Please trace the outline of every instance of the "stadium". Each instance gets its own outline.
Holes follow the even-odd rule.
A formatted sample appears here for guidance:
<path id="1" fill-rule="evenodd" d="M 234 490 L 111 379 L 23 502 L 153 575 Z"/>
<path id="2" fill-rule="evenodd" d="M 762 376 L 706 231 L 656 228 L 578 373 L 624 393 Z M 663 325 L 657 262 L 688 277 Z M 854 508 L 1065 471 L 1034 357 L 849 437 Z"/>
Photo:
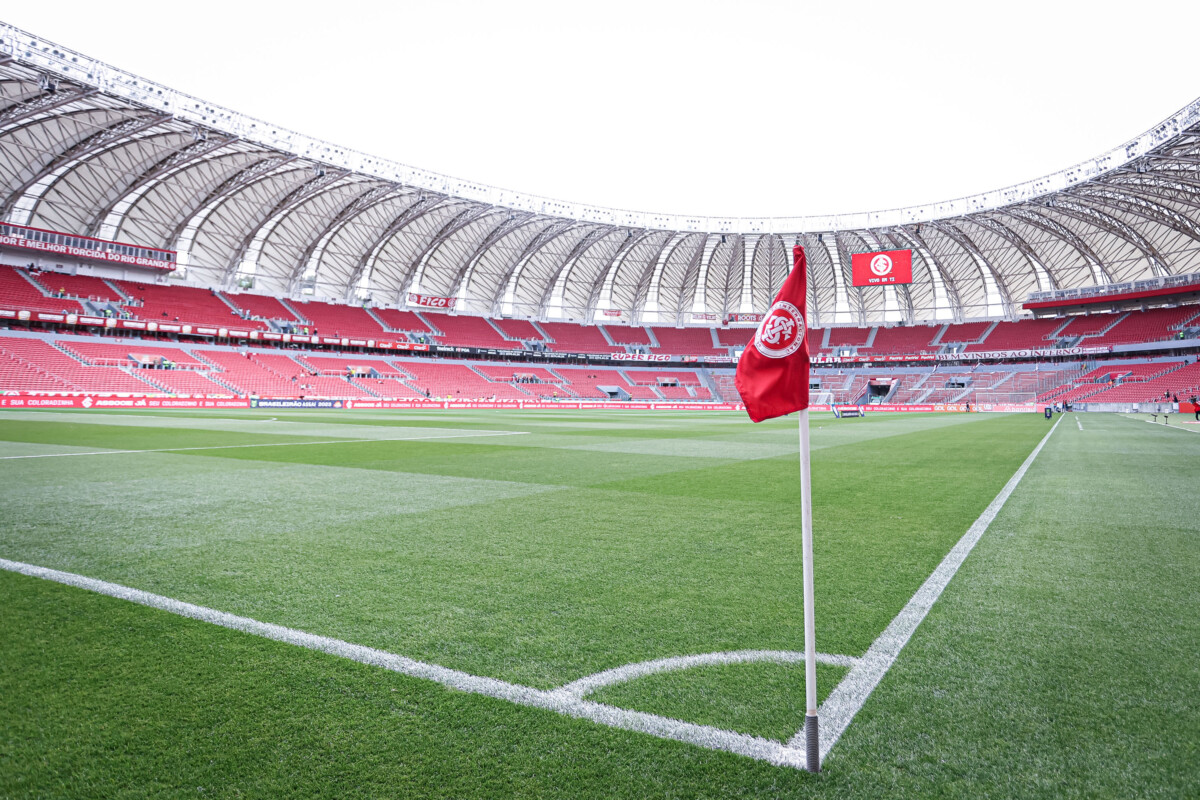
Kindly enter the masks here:
<path id="1" fill-rule="evenodd" d="M 1200 788 L 1196 466 L 1200 410 L 1200 99 L 1106 152 L 1036 180 L 930 205 L 833 216 L 716 218 L 620 210 L 546 198 L 429 172 L 304 135 L 170 88 L 0 22 L 0 459 L 3 476 L 0 793 L 6 797 L 225 796 L 1193 796 Z M 748 422 L 734 370 L 792 269 L 793 247 L 805 251 L 811 427 L 821 773 L 807 773 L 795 418 Z"/>

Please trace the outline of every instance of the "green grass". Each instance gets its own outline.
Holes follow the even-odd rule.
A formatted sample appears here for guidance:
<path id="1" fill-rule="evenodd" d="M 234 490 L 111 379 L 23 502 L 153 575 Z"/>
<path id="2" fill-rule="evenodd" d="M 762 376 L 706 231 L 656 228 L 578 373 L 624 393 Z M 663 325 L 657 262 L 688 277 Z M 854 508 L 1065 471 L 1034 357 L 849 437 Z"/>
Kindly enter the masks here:
<path id="1" fill-rule="evenodd" d="M 0 796 L 807 796 L 1184 796 L 1197 785 L 1197 571 L 1196 434 L 1114 416 L 1067 416 L 1011 500 L 830 756 L 820 777 L 470 695 L 25 577 L 0 572 Z M 256 414 L 0 412 L 0 456 L 99 450 L 281 444 L 274 447 L 0 460 L 0 557 L 61 569 L 545 690 L 624 663 L 720 650 L 802 648 L 795 421 L 752 424 L 733 414 L 266 412 Z M 1036 416 L 900 415 L 841 421 L 812 416 L 818 650 L 860 656 L 1045 435 L 1050 423 Z M 774 663 L 658 674 L 596 692 L 601 702 L 783 740 L 803 722 L 803 670 Z M 387 441 L 470 431 L 521 431 L 515 436 Z M 844 671 L 822 665 L 817 682 L 823 698 Z"/>

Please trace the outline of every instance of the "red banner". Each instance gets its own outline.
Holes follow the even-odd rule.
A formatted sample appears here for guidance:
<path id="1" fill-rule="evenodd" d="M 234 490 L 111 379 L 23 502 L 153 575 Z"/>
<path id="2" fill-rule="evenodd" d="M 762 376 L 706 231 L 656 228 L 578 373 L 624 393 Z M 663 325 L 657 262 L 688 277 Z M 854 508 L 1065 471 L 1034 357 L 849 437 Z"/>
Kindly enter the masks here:
<path id="1" fill-rule="evenodd" d="M 893 250 L 885 251 L 853 254 L 851 258 L 852 266 L 852 286 L 861 287 L 902 284 L 910 284 L 912 280 L 912 250 Z"/>
<path id="2" fill-rule="evenodd" d="M 456 304 L 456 298 L 443 296 L 434 296 L 415 293 L 407 293 L 407 304 L 411 306 L 434 308 L 454 309 Z"/>

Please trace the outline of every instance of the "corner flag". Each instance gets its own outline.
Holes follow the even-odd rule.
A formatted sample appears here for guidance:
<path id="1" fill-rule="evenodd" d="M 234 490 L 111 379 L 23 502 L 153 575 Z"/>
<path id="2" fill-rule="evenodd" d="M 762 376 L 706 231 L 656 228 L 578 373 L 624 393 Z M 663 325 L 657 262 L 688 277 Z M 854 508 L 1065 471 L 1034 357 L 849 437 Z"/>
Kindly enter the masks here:
<path id="1" fill-rule="evenodd" d="M 803 248 L 797 244 L 793 250 L 793 268 L 760 325 L 751 343 L 742 353 L 736 371 L 735 385 L 752 421 L 758 422 L 808 408 L 810 361 L 806 336 L 806 260 Z"/>
<path id="2" fill-rule="evenodd" d="M 810 360 L 806 338 L 806 260 L 803 248 L 797 243 L 793 249 L 793 268 L 760 325 L 751 344 L 744 350 L 737 367 L 735 385 L 752 421 L 757 422 L 799 411 L 799 443 L 801 489 L 803 600 L 806 677 L 805 749 L 807 770 L 819 773 L 820 759 L 817 705 L 810 452 L 808 419 Z"/>

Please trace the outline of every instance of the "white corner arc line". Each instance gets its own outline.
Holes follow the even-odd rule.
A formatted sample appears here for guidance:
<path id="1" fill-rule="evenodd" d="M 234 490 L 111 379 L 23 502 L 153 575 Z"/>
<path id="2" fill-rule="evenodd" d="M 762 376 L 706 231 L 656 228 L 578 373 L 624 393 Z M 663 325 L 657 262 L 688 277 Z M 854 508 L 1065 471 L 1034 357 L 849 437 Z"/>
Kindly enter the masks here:
<path id="1" fill-rule="evenodd" d="M 546 710 L 612 727 L 742 755 L 776 765 L 801 769 L 805 768 L 805 752 L 781 742 L 588 701 L 559 690 L 545 691 L 427 663 L 372 648 L 227 613 L 139 590 L 75 574 L 0 558 L 0 569 L 64 584 L 257 636 L 322 652 L 413 677 L 429 680 L 460 691 L 505 700 L 519 705 Z"/>
<path id="2" fill-rule="evenodd" d="M 1000 511 L 1061 421 L 1060 417 L 1002 489 L 878 638 L 872 643 L 867 652 L 835 688 L 820 707 L 820 759 L 824 759 L 866 701 L 976 544 Z M 793 747 L 804 747 L 804 732 L 802 728 L 788 743 Z"/>
<path id="3" fill-rule="evenodd" d="M 244 444 L 217 446 L 204 446 L 127 450 L 110 450 L 79 452 L 34 454 L 14 456 L 0 456 L 0 460 L 13 460 L 43 458 L 152 453 L 167 453 L 193 451 L 240 449 L 262 447 L 276 447 L 354 443 L 364 443 L 437 440 L 464 438 L 477 438 L 501 436 L 524 435 L 530 433 L 525 431 L 492 431 L 481 433 L 467 433 L 455 435 L 446 435 L 390 438 L 384 439 L 346 439 L 297 442 L 279 442 Z"/>
<path id="4" fill-rule="evenodd" d="M 741 650 L 717 652 L 665 658 L 625 665 L 590 675 L 563 686 L 558 691 L 581 698 L 601 688 L 626 682 L 657 673 L 688 669 L 701 666 L 763 662 L 786 663 L 805 663 L 805 654 L 801 651 L 759 650 Z M 817 653 L 816 660 L 822 663 L 852 668 L 861 660 L 857 657 Z"/>

